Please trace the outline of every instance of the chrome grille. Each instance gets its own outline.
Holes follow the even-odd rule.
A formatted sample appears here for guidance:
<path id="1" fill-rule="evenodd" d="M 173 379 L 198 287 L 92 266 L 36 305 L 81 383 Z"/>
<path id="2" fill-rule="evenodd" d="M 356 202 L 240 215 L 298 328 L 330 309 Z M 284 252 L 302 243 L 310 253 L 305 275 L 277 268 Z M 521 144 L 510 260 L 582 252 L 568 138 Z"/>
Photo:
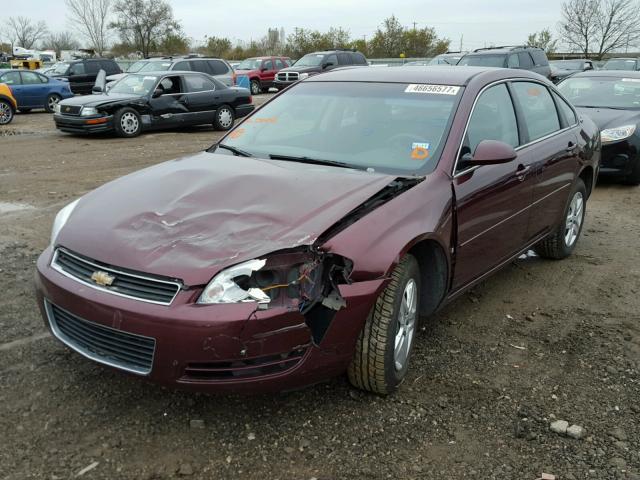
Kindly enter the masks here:
<path id="1" fill-rule="evenodd" d="M 283 81 L 290 81 L 288 82 L 297 81 L 299 78 L 299 73 L 297 72 L 279 72 L 277 75 L 278 80 Z"/>
<path id="2" fill-rule="evenodd" d="M 83 106 L 64 105 L 60 105 L 60 110 L 61 114 L 66 115 L 80 115 L 81 110 Z"/>
<path id="3" fill-rule="evenodd" d="M 159 278 L 110 266 L 85 257 L 62 248 L 57 248 L 52 263 L 52 267 L 62 273 L 94 288 L 114 294 L 147 302 L 165 305 L 170 305 L 182 286 L 179 282 L 167 279 Z M 91 277 L 98 272 L 103 272 L 114 278 L 109 285 L 99 285 Z"/>
<path id="4" fill-rule="evenodd" d="M 85 320 L 45 300 L 45 307 L 50 325 L 55 336 L 64 343 L 82 355 L 95 361 L 131 372 L 143 375 L 149 374 L 152 368 L 155 346 L 155 339 L 118 330 Z"/>

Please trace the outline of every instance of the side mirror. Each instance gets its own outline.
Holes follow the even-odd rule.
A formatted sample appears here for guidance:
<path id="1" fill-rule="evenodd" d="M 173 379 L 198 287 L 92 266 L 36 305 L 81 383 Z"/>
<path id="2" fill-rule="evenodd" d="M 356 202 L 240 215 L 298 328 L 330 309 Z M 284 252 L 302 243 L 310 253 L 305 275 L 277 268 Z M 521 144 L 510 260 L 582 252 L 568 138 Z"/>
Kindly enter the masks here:
<path id="1" fill-rule="evenodd" d="M 156 98 L 160 97 L 163 93 L 163 90 L 159 88 L 156 88 L 153 93 L 152 96 L 152 98 Z"/>
<path id="2" fill-rule="evenodd" d="M 468 166 L 474 166 L 491 165 L 507 163 L 517 158 L 517 153 L 513 147 L 503 142 L 494 140 L 483 140 L 478 145 L 473 155 L 465 155 L 463 158 Z"/>
<path id="3" fill-rule="evenodd" d="M 98 85 L 94 85 L 92 88 L 92 93 L 95 94 L 99 94 L 103 93 L 103 89 L 102 87 Z"/>

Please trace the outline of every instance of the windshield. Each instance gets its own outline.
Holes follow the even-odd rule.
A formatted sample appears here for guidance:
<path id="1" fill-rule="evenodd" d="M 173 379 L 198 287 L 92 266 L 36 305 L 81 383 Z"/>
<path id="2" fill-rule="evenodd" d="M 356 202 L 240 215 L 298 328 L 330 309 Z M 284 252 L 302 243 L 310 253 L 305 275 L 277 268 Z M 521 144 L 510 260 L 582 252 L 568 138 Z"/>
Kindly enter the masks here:
<path id="1" fill-rule="evenodd" d="M 132 64 L 131 64 L 127 70 L 127 73 L 135 73 L 141 70 L 145 65 L 149 63 L 148 61 L 138 61 Z"/>
<path id="2" fill-rule="evenodd" d="M 570 70 L 583 70 L 584 68 L 585 62 L 581 61 L 565 60 L 560 61 L 553 61 L 549 64 L 559 69 Z"/>
<path id="3" fill-rule="evenodd" d="M 109 94 L 115 93 L 124 94 L 131 94 L 143 96 L 149 94 L 157 83 L 158 77 L 154 76 L 140 75 L 133 74 L 135 75 L 128 75 L 116 82 L 109 91 Z"/>
<path id="4" fill-rule="evenodd" d="M 66 74 L 67 71 L 69 67 L 69 63 L 56 63 L 52 68 L 54 69 L 49 73 L 51 74 L 55 74 L 62 75 Z"/>
<path id="5" fill-rule="evenodd" d="M 259 68 L 260 68 L 262 60 L 261 59 L 249 58 L 251 59 L 246 59 L 236 66 L 237 71 L 238 70 L 255 70 Z"/>
<path id="6" fill-rule="evenodd" d="M 324 54 L 308 54 L 299 59 L 295 64 L 295 66 L 316 66 L 320 65 L 324 57 Z"/>
<path id="7" fill-rule="evenodd" d="M 614 59 L 606 62 L 603 69 L 608 70 L 624 70 L 631 71 L 636 70 L 636 60 L 630 59 Z"/>
<path id="8" fill-rule="evenodd" d="M 459 61 L 458 65 L 474 66 L 495 67 L 506 67 L 506 55 L 467 55 Z"/>
<path id="9" fill-rule="evenodd" d="M 640 108 L 640 78 L 588 77 L 579 77 L 575 78 L 569 78 L 558 85 L 559 90 L 577 107 L 594 107 L 636 109 Z"/>
<path id="10" fill-rule="evenodd" d="M 311 82 L 299 84 L 267 104 L 228 135 L 223 144 L 258 157 L 285 156 L 345 163 L 350 167 L 402 174 L 425 173 L 435 168 L 463 87 L 430 85 L 412 85 L 392 83 L 332 82 Z M 227 149 L 218 149 L 216 153 L 233 154 Z"/>
<path id="11" fill-rule="evenodd" d="M 139 72 L 156 71 L 168 71 L 171 66 L 171 62 L 150 61 L 152 62 L 149 62 L 141 68 L 140 68 Z"/>

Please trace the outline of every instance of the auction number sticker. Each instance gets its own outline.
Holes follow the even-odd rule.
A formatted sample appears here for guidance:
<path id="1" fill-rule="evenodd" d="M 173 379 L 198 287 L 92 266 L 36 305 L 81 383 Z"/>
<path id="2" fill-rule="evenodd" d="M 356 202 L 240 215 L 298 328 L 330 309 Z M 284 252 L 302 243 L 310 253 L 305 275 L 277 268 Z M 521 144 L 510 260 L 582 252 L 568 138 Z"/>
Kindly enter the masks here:
<path id="1" fill-rule="evenodd" d="M 458 86 L 442 85 L 418 84 L 410 84 L 405 88 L 405 93 L 423 93 L 428 94 L 451 95 L 457 95 L 460 89 Z"/>

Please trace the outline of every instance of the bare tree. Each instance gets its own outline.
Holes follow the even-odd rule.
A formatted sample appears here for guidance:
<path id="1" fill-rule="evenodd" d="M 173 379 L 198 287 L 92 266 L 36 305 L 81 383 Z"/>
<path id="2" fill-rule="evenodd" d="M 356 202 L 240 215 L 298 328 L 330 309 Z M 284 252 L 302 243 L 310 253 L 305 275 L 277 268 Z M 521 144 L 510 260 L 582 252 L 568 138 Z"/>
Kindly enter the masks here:
<path id="1" fill-rule="evenodd" d="M 113 6 L 118 19 L 110 25 L 117 29 L 123 42 L 132 45 L 147 58 L 152 47 L 157 47 L 165 37 L 180 31 L 180 24 L 174 17 L 170 4 L 165 0 L 117 0 Z"/>
<path id="2" fill-rule="evenodd" d="M 43 47 L 49 49 L 54 50 L 59 59 L 60 58 L 62 50 L 74 50 L 78 49 L 80 45 L 70 32 L 64 31 L 63 32 L 51 33 L 42 43 Z"/>
<path id="3" fill-rule="evenodd" d="M 17 16 L 19 17 L 9 17 L 5 29 L 5 34 L 12 46 L 19 46 L 28 49 L 32 49 L 38 41 L 45 37 L 48 31 L 45 21 L 33 22 L 27 17 Z"/>
<path id="4" fill-rule="evenodd" d="M 112 0 L 65 0 L 69 13 L 69 18 L 74 25 L 78 28 L 91 44 L 91 46 L 100 56 L 107 48 L 109 37 L 109 17 L 111 10 Z"/>
<path id="5" fill-rule="evenodd" d="M 599 58 L 608 53 L 629 45 L 635 45 L 640 39 L 640 2 L 636 0 L 570 0 L 562 4 L 562 19 L 559 25 L 561 36 L 565 43 L 583 53 L 586 58 L 593 53 Z"/>

